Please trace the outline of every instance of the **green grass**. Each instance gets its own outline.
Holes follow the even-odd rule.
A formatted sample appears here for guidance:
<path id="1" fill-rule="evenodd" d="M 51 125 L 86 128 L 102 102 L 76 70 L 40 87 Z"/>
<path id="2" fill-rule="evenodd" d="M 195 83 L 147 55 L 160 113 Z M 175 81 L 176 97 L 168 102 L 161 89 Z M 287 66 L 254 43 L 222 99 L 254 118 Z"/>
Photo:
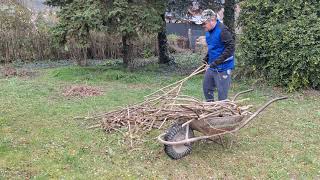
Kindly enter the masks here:
<path id="1" fill-rule="evenodd" d="M 131 150 L 125 146 L 120 134 L 106 134 L 100 130 L 87 130 L 87 122 L 73 118 L 86 116 L 99 112 L 105 112 L 123 105 L 130 104 L 143 100 L 143 96 L 164 85 L 183 77 L 177 75 L 162 73 L 153 66 L 132 73 L 116 66 L 102 66 L 82 68 L 74 66 L 39 70 L 38 76 L 31 78 L 20 78 L 0 79 L 0 179 L 23 179 L 27 178 L 38 179 L 148 179 L 202 179 L 215 178 L 248 179 L 254 178 L 263 179 L 287 179 L 293 177 L 305 179 L 320 177 L 320 98 L 316 95 L 306 95 L 301 93 L 287 94 L 291 99 L 273 104 L 256 119 L 237 134 L 236 142 L 231 149 L 223 149 L 220 145 L 203 142 L 195 142 L 192 154 L 178 161 L 174 161 L 168 158 L 163 151 L 163 147 L 154 138 L 163 131 L 154 130 L 145 137 L 145 142 L 137 149 Z M 104 96 L 81 98 L 67 98 L 62 95 L 62 89 L 73 84 L 85 84 L 101 87 L 104 91 Z M 250 99 L 252 104 L 259 106 L 272 97 L 280 95 L 279 91 L 275 91 L 268 87 L 261 87 L 246 96 Z M 182 91 L 187 94 L 202 98 L 201 85 L 202 75 L 189 80 Z M 246 82 L 233 82 L 230 94 L 250 88 Z"/>

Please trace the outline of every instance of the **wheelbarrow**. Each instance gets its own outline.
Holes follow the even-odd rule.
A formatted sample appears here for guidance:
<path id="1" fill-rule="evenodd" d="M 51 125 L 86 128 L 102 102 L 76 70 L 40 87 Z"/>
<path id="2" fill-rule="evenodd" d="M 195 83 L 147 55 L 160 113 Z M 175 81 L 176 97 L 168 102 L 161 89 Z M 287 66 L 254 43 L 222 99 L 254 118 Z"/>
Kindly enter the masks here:
<path id="1" fill-rule="evenodd" d="M 236 115 L 224 117 L 204 118 L 199 118 L 195 120 L 186 121 L 186 120 L 179 121 L 169 128 L 166 133 L 164 133 L 158 136 L 158 139 L 160 143 L 164 144 L 164 151 L 170 158 L 175 159 L 179 159 L 184 157 L 190 154 L 192 150 L 192 143 L 199 140 L 208 139 L 217 142 L 217 140 L 220 140 L 220 144 L 223 146 L 222 137 L 229 134 L 234 135 L 234 133 L 238 131 L 244 127 L 256 117 L 271 104 L 276 101 L 280 100 L 287 99 L 287 97 L 279 97 L 271 100 L 261 107 L 255 112 L 250 114 L 241 115 Z M 248 90 L 243 92 L 238 93 L 232 100 L 233 103 L 239 95 L 252 91 L 253 90 Z M 195 137 L 193 130 L 200 132 L 204 136 Z"/>

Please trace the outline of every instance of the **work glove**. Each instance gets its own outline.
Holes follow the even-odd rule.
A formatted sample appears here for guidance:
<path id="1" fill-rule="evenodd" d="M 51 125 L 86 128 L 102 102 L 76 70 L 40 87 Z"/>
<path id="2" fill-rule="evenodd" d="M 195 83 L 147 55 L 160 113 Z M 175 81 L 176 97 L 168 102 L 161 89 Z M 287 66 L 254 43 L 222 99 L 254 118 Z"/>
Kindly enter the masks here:
<path id="1" fill-rule="evenodd" d="M 210 64 L 210 68 L 216 68 L 217 66 L 216 62 L 215 61 Z"/>
<path id="2" fill-rule="evenodd" d="M 208 64 L 209 59 L 208 54 L 202 59 L 202 60 L 204 64 Z"/>

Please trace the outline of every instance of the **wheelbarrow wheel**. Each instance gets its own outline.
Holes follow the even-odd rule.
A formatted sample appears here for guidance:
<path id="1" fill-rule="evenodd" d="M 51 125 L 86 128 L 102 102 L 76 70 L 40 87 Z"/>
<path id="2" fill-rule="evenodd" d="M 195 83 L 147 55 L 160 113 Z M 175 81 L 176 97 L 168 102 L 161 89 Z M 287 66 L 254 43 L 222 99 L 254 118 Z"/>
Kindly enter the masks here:
<path id="1" fill-rule="evenodd" d="M 167 155 L 171 158 L 176 160 L 184 157 L 191 153 L 192 149 L 192 147 L 190 143 L 186 144 L 176 145 L 164 145 L 164 150 Z M 180 124 L 175 124 L 170 128 L 169 128 L 164 138 L 167 141 L 175 142 L 180 141 L 185 139 L 186 133 L 186 127 L 182 127 L 182 125 Z M 189 126 L 189 130 L 188 137 L 190 138 L 194 137 L 194 134 L 191 128 Z"/>

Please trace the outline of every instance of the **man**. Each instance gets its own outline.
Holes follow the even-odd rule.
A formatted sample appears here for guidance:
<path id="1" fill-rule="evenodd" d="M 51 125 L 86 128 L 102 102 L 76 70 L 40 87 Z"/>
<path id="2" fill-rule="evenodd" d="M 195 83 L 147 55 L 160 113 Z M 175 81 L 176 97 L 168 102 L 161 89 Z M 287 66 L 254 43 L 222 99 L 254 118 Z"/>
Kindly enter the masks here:
<path id="1" fill-rule="evenodd" d="M 201 19 L 198 23 L 202 25 L 202 26 L 206 32 L 206 40 L 208 48 L 208 52 L 206 57 L 204 59 L 208 64 L 205 74 L 203 82 L 203 90 L 206 101 L 214 101 L 214 89 L 217 88 L 218 92 L 218 100 L 224 100 L 228 98 L 228 92 L 231 82 L 231 72 L 234 68 L 234 59 L 235 43 L 232 34 L 227 27 L 218 20 L 215 12 L 211 9 L 207 9 L 202 12 Z"/>

